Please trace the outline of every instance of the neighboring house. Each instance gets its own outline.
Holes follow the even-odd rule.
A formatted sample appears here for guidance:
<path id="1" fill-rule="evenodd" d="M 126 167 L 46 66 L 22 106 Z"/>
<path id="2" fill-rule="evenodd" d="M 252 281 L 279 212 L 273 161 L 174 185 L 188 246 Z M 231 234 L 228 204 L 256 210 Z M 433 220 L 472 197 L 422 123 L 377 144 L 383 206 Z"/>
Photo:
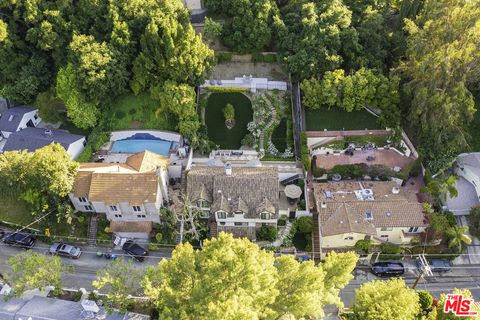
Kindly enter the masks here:
<path id="1" fill-rule="evenodd" d="M 465 153 L 458 156 L 453 169 L 458 177 L 456 188 L 458 192 L 458 197 L 452 198 L 447 194 L 447 201 L 442 200 L 446 206 L 446 209 L 452 212 L 457 216 L 468 215 L 471 208 L 480 205 L 480 155 L 479 151 L 474 153 Z"/>
<path id="2" fill-rule="evenodd" d="M 6 110 L 0 113 L 0 136 L 4 138 L 8 138 L 12 133 L 19 131 L 28 127 L 33 128 L 37 126 L 41 121 L 40 117 L 38 115 L 38 110 L 31 107 L 20 106 L 22 107 L 14 107 Z"/>
<path id="3" fill-rule="evenodd" d="M 232 167 L 228 162 L 224 167 L 212 166 L 194 166 L 187 173 L 187 199 L 194 206 L 204 212 L 204 218 L 210 217 L 210 232 L 212 236 L 217 236 L 220 231 L 228 232 L 237 237 L 246 237 L 252 240 L 256 240 L 256 230 L 263 225 L 277 226 L 279 199 L 278 169 L 274 167 Z"/>
<path id="4" fill-rule="evenodd" d="M 427 221 L 424 215 L 421 204 L 417 201 L 415 193 L 406 191 L 393 182 L 368 181 L 356 182 L 345 182 L 314 183 L 314 222 L 313 251 L 317 253 L 326 248 L 342 248 L 354 246 L 358 240 L 369 239 L 376 243 L 388 242 L 396 244 L 408 244 L 416 236 L 423 232 L 427 226 Z"/>
<path id="5" fill-rule="evenodd" d="M 57 143 L 63 146 L 69 155 L 74 159 L 78 157 L 83 150 L 86 144 L 86 140 L 84 136 L 69 133 L 69 132 L 61 130 L 53 130 L 28 127 L 24 129 L 10 134 L 3 148 L 3 151 L 26 150 L 31 152 L 53 143 Z"/>
<path id="6" fill-rule="evenodd" d="M 167 171 L 168 159 L 149 151 L 134 154 L 126 159 L 126 163 L 81 163 L 79 170 L 75 179 L 73 189 L 69 196 L 76 210 L 95 213 L 105 213 L 107 218 L 110 222 L 110 230 L 122 238 L 147 238 L 152 229 L 152 224 L 160 222 L 159 209 L 168 202 L 168 193 L 167 186 L 168 176 Z"/>
<path id="7" fill-rule="evenodd" d="M 203 0 L 181 0 L 185 7 L 192 10 L 196 10 L 201 9 L 203 8 L 202 1 Z"/>
<path id="8" fill-rule="evenodd" d="M 20 298 L 13 298 L 6 301 L 0 294 L 0 319 L 3 320 L 78 320 L 82 319 L 101 320 L 148 320 L 151 316 L 128 312 L 124 315 L 117 312 L 107 313 L 103 307 L 99 307 L 95 304 L 86 300 L 79 302 L 70 301 L 46 297 L 36 296 L 30 299 Z"/>

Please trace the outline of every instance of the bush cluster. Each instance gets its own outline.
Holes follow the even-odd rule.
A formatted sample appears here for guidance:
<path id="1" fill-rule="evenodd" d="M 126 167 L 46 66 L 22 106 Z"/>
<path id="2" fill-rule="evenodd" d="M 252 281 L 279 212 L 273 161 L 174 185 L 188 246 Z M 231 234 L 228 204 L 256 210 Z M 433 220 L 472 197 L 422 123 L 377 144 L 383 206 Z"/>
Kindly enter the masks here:
<path id="1" fill-rule="evenodd" d="M 249 92 L 249 89 L 247 88 L 228 87 L 211 86 L 207 87 L 206 88 L 206 89 L 212 92 Z"/>
<path id="2" fill-rule="evenodd" d="M 266 225 L 262 225 L 260 229 L 257 230 L 256 234 L 257 240 L 262 241 L 275 241 L 277 234 L 277 230 L 275 226 Z"/>
<path id="3" fill-rule="evenodd" d="M 261 54 L 263 53 L 255 53 L 251 55 L 253 56 L 252 57 L 251 61 L 255 63 L 263 62 L 264 63 L 275 63 L 279 62 L 279 58 L 277 54 L 273 53 Z"/>

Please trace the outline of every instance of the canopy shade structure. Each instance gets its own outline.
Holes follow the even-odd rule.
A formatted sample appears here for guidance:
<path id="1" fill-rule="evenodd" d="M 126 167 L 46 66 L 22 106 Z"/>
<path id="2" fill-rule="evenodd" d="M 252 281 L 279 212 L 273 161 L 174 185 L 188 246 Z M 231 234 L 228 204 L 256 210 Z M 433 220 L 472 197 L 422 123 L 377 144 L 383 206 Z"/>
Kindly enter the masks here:
<path id="1" fill-rule="evenodd" d="M 294 199 L 296 199 L 300 197 L 302 193 L 302 191 L 300 187 L 296 185 L 292 184 L 286 186 L 284 191 L 286 196 L 289 198 Z"/>

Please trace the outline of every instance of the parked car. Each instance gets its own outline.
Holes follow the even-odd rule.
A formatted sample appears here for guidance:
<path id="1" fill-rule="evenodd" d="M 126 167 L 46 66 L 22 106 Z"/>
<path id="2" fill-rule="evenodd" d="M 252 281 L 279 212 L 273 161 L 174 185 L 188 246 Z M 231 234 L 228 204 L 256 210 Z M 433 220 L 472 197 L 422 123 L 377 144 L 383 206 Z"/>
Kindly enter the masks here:
<path id="1" fill-rule="evenodd" d="M 136 260 L 142 263 L 149 254 L 149 252 L 145 249 L 131 240 L 127 240 L 129 241 L 126 241 L 122 247 L 122 248 L 127 254 L 131 256 Z"/>
<path id="2" fill-rule="evenodd" d="M 3 239 L 3 242 L 10 245 L 20 247 L 27 249 L 28 249 L 32 248 L 35 244 L 35 239 L 33 235 L 24 233 L 14 232 L 8 232 L 10 233 L 6 233 Z"/>
<path id="3" fill-rule="evenodd" d="M 429 261 L 430 267 L 432 272 L 447 272 L 451 271 L 451 266 L 449 261 L 445 259 L 433 259 Z"/>
<path id="4" fill-rule="evenodd" d="M 63 243 L 59 242 L 61 243 L 53 243 L 49 250 L 49 253 L 53 255 L 57 255 L 70 258 L 73 259 L 78 259 L 81 255 L 82 253 L 81 248 Z"/>
<path id="5" fill-rule="evenodd" d="M 380 261 L 382 262 L 377 262 L 373 264 L 372 269 L 373 274 L 374 274 L 381 277 L 382 276 L 399 276 L 404 274 L 405 270 L 404 266 L 401 262 L 397 261 Z"/>

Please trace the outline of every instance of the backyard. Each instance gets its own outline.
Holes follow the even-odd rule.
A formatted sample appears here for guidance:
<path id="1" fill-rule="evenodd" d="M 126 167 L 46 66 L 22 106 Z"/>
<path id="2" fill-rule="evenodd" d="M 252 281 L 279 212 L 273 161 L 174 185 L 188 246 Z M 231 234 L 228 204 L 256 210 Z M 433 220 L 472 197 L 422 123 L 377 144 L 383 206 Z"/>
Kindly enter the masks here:
<path id="1" fill-rule="evenodd" d="M 207 127 L 209 138 L 223 149 L 239 149 L 241 146 L 241 142 L 247 133 L 247 124 L 253 120 L 253 114 L 251 101 L 247 96 L 242 93 L 234 92 L 229 93 L 213 93 L 209 95 L 206 106 L 205 115 L 205 123 Z M 234 108 L 235 112 L 235 125 L 229 130 L 225 124 L 225 118 L 223 110 L 227 104 L 231 104 Z"/>
<path id="2" fill-rule="evenodd" d="M 318 110 L 311 110 L 307 109 L 305 110 L 306 124 L 307 131 L 323 131 L 324 129 L 331 130 L 361 130 L 368 129 L 372 130 L 377 129 L 385 129 L 377 123 L 377 118 L 365 110 L 348 112 L 335 107 L 329 108 L 323 107 Z"/>

